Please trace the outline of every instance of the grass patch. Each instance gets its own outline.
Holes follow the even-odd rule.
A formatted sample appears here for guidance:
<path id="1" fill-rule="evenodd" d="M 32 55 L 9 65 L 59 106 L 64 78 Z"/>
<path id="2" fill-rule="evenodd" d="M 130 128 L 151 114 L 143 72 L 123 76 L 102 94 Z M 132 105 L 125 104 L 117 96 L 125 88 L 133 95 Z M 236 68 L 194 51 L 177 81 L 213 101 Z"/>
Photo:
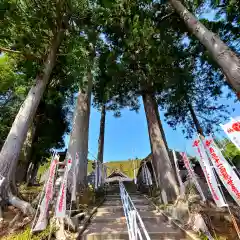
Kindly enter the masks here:
<path id="1" fill-rule="evenodd" d="M 51 231 L 52 233 L 56 232 L 56 228 L 54 227 L 51 228 L 51 230 L 49 225 L 45 230 L 37 234 L 31 235 L 31 231 L 30 227 L 28 227 L 24 230 L 20 232 L 11 234 L 7 236 L 2 238 L 2 240 L 25 240 L 29 239 L 34 240 L 46 240 L 50 234 Z"/>
<path id="2" fill-rule="evenodd" d="M 47 162 L 45 162 L 42 166 L 41 164 L 38 170 L 37 177 L 37 179 L 41 179 L 39 178 L 49 169 L 51 161 L 51 159 L 48 159 Z"/>

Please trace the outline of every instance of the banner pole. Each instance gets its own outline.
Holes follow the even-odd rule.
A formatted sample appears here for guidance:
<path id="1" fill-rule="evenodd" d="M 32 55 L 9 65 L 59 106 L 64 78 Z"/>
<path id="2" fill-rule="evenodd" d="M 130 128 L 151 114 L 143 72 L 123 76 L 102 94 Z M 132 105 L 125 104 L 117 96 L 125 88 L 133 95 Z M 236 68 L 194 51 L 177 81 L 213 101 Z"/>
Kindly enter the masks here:
<path id="1" fill-rule="evenodd" d="M 185 152 L 181 152 L 183 153 L 181 154 L 184 162 L 184 164 L 188 172 L 188 174 L 190 177 L 190 178 L 194 184 L 202 198 L 202 199 L 205 203 L 206 199 L 206 198 L 196 177 L 196 175 L 190 162 L 187 156 L 186 150 Z M 186 163 L 187 161 L 187 165 Z M 187 166 L 188 165 L 190 166 Z"/>
<path id="2" fill-rule="evenodd" d="M 31 227 L 31 231 L 30 231 L 32 235 L 32 232 L 34 225 L 36 222 L 37 215 L 40 208 L 40 203 L 43 197 L 44 193 L 46 189 L 45 190 L 48 180 L 47 178 L 44 183 L 44 185 L 41 191 L 40 198 L 38 202 L 37 210 L 34 217 Z M 49 169 L 50 172 L 50 167 L 55 155 L 54 153 L 53 153 L 50 164 Z"/>
<path id="3" fill-rule="evenodd" d="M 159 188 L 158 180 L 156 174 L 152 160 L 151 158 L 151 163 L 152 167 L 155 180 L 157 188 Z"/>
<path id="4" fill-rule="evenodd" d="M 185 193 L 185 188 L 180 175 L 180 170 L 178 166 L 178 160 L 176 156 L 176 154 L 174 150 L 172 150 L 174 160 L 175 170 L 176 168 L 176 173 L 180 187 L 180 194 L 183 196 Z"/>
<path id="5" fill-rule="evenodd" d="M 30 236 L 29 237 L 32 235 L 32 231 L 34 226 L 36 222 L 38 212 L 40 208 L 40 203 L 43 197 L 45 191 L 47 180 L 46 180 L 44 184 L 43 188 L 40 195 L 40 199 L 38 200 L 38 204 L 36 212 L 31 226 Z"/>

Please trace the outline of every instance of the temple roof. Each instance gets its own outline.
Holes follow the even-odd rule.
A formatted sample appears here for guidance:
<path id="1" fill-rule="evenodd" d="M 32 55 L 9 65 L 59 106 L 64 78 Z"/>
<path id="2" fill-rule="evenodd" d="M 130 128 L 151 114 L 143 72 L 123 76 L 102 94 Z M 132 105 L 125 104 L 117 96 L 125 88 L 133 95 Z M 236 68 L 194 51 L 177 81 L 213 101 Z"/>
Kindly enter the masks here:
<path id="1" fill-rule="evenodd" d="M 129 178 L 129 177 L 120 171 L 119 170 L 115 170 L 106 178 L 118 177 Z"/>
<path id="2" fill-rule="evenodd" d="M 114 170 L 106 179 L 106 182 L 121 181 L 132 181 L 132 179 L 127 176 L 127 175 L 118 170 Z"/>

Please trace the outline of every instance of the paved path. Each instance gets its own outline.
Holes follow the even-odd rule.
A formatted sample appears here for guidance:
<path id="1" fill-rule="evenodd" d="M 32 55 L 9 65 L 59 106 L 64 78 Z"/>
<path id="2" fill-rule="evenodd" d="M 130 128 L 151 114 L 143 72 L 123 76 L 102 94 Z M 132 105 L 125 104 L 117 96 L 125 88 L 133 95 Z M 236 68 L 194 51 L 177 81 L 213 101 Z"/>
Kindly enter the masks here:
<path id="1" fill-rule="evenodd" d="M 127 227 L 120 196 L 119 189 L 117 188 L 107 194 L 106 199 L 102 206 L 99 207 L 97 213 L 96 213 L 87 229 L 84 232 L 81 239 L 86 240 L 125 240 L 129 239 L 128 234 Z M 157 212 L 151 202 L 139 193 L 135 192 L 129 194 L 142 219 L 151 239 L 154 240 L 160 239 L 161 240 L 184 240 L 189 239 L 182 230 L 170 224 L 162 214 Z"/>

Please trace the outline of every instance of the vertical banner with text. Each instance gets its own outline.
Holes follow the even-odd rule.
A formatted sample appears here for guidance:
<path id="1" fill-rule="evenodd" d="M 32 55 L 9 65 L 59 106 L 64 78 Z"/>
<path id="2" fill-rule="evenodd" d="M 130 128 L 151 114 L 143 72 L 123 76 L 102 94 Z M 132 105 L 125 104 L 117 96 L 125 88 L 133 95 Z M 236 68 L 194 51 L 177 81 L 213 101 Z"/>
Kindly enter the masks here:
<path id="1" fill-rule="evenodd" d="M 99 165 L 98 161 L 95 161 L 95 189 L 99 188 L 98 187 L 98 183 L 99 177 L 98 178 L 99 175 L 99 171 L 98 173 L 99 169 L 98 165 Z"/>
<path id="2" fill-rule="evenodd" d="M 222 194 L 220 190 L 215 176 L 211 165 L 208 159 L 208 157 L 200 141 L 201 140 L 195 140 L 193 144 L 193 147 L 197 150 L 197 154 L 198 152 L 200 158 L 199 161 L 201 167 L 203 171 L 210 191 L 213 199 L 218 207 L 222 207 L 226 206 L 226 204 L 223 198 Z"/>
<path id="3" fill-rule="evenodd" d="M 72 190 L 71 201 L 76 201 L 76 191 L 77 179 L 79 168 L 79 157 L 78 153 L 76 153 L 75 158 L 75 160 L 73 164 L 73 183 Z"/>
<path id="4" fill-rule="evenodd" d="M 66 197 L 67 185 L 68 173 L 71 168 L 72 164 L 72 159 L 70 158 L 68 158 L 67 163 L 65 169 L 64 175 L 62 181 L 59 194 L 58 197 L 56 206 L 55 215 L 58 218 L 64 218 L 66 215 Z"/>
<path id="5" fill-rule="evenodd" d="M 152 183 L 153 185 L 151 174 L 146 164 L 145 165 L 145 170 L 144 168 L 145 172 L 146 179 L 146 183 L 148 186 L 152 186 Z"/>
<path id="6" fill-rule="evenodd" d="M 226 188 L 230 194 L 239 206 L 240 206 L 240 180 L 236 173 L 232 167 L 226 159 L 225 159 L 220 150 L 215 144 L 213 140 L 214 139 L 208 139 L 204 141 L 204 143 L 209 154 L 211 156 L 211 160 L 216 171 L 219 177 Z"/>
<path id="7" fill-rule="evenodd" d="M 48 218 L 48 213 L 49 205 L 52 199 L 53 195 L 54 184 L 54 180 L 56 169 L 57 164 L 59 160 L 59 156 L 57 155 L 55 155 L 50 165 L 49 172 L 48 180 L 47 180 L 44 191 L 45 191 L 45 193 L 40 205 L 40 214 L 36 224 L 32 231 L 41 231 L 45 229 L 46 229 L 48 223 L 47 216 Z"/>
<path id="8" fill-rule="evenodd" d="M 240 118 L 238 117 L 235 119 L 231 119 L 231 121 L 230 122 L 223 125 L 221 123 L 220 125 L 226 134 L 229 138 L 235 145 L 240 151 Z"/>
<path id="9" fill-rule="evenodd" d="M 200 186 L 198 182 L 194 171 L 186 154 L 187 153 L 182 152 L 181 155 L 184 162 L 184 164 L 189 174 L 190 179 L 192 180 L 201 196 L 204 202 L 206 199 Z"/>

